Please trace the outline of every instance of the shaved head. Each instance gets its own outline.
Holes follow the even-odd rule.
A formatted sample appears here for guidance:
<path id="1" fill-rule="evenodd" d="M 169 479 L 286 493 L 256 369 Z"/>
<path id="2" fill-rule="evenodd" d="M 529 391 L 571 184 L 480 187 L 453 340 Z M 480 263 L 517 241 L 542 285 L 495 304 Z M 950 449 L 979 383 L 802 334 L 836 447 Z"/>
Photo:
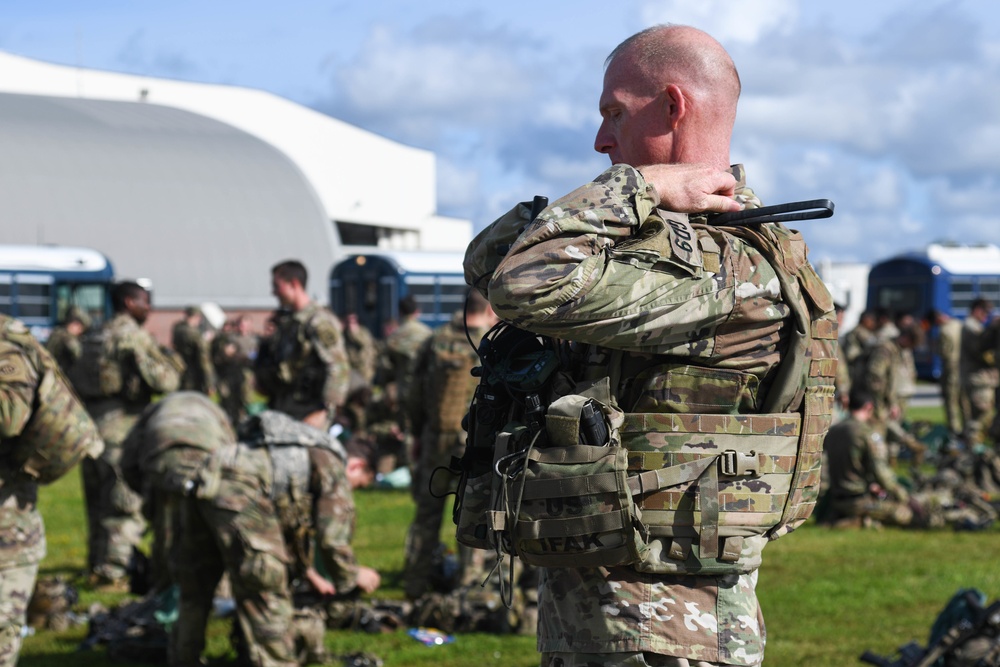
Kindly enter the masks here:
<path id="1" fill-rule="evenodd" d="M 608 154 L 613 163 L 626 163 L 635 166 L 650 164 L 705 163 L 724 170 L 729 167 L 729 148 L 740 92 L 740 80 L 732 59 L 720 43 L 702 31 L 688 26 L 660 25 L 642 31 L 628 38 L 612 51 L 606 62 L 604 85 L 599 107 L 604 120 L 595 139 L 595 151 Z"/>
<path id="2" fill-rule="evenodd" d="M 739 75 L 731 58 L 722 45 L 707 33 L 692 27 L 679 25 L 657 25 L 632 35 L 613 50 L 605 62 L 606 69 L 619 60 L 633 67 L 641 75 L 635 79 L 636 92 L 642 94 L 656 92 L 666 84 L 673 83 L 680 85 L 694 95 L 714 99 L 716 103 L 723 103 L 734 120 L 736 106 L 741 90 Z"/>

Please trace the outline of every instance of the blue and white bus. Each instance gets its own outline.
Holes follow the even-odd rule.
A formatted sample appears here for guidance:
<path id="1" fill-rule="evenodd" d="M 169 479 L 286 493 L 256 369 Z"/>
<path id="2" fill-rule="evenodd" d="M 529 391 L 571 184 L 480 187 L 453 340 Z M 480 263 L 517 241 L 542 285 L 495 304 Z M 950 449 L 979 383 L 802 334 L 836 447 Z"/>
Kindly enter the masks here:
<path id="1" fill-rule="evenodd" d="M 992 301 L 995 306 L 1000 304 L 1000 248 L 993 245 L 960 245 L 930 244 L 925 251 L 908 253 L 891 258 L 873 265 L 869 273 L 867 303 L 870 310 L 884 308 L 896 314 L 909 313 L 919 320 L 932 308 L 963 320 L 968 314 L 970 305 L 978 296 Z M 936 330 L 931 330 L 920 347 L 913 351 L 919 376 L 928 379 L 938 379 L 941 372 Z"/>
<path id="2" fill-rule="evenodd" d="M 462 265 L 464 252 L 391 251 L 378 250 L 350 255 L 332 267 L 329 282 L 331 310 L 343 319 L 349 313 L 356 314 L 360 322 L 379 338 L 383 337 L 387 325 L 399 319 L 398 305 L 401 298 L 408 295 L 414 295 L 421 312 L 420 319 L 430 326 L 435 327 L 448 321 L 454 312 L 462 309 L 467 291 Z"/>
<path id="3" fill-rule="evenodd" d="M 114 280 L 113 268 L 108 258 L 96 250 L 85 248 L 42 245 L 0 245 L 0 312 L 22 320 L 40 341 L 46 341 L 52 328 L 62 320 L 71 304 L 80 307 L 89 315 L 94 324 L 100 324 L 110 315 L 109 288 Z"/>

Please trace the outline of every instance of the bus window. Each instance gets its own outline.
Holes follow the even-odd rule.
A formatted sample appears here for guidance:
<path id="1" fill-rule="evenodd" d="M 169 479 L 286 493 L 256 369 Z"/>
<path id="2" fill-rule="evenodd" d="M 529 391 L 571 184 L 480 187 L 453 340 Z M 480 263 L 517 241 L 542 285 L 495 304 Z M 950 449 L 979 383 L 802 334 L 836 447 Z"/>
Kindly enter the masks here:
<path id="1" fill-rule="evenodd" d="M 8 275 L 0 275 L 0 313 L 11 315 L 13 306 L 12 287 L 11 277 Z"/>
<path id="2" fill-rule="evenodd" d="M 407 285 L 409 294 L 413 296 L 417 303 L 422 313 L 429 314 L 440 314 L 437 307 L 436 300 L 436 290 L 432 279 L 410 279 Z"/>
<path id="3" fill-rule="evenodd" d="M 921 289 L 917 287 L 896 286 L 892 287 L 887 286 L 879 289 L 877 296 L 877 307 L 885 308 L 895 313 L 919 313 L 921 305 Z"/>
<path id="4" fill-rule="evenodd" d="M 992 276 L 982 276 L 979 282 L 979 296 L 989 300 L 995 304 L 1000 303 L 1000 277 Z"/>
<path id="5" fill-rule="evenodd" d="M 76 306 L 84 311 L 90 319 L 92 326 L 101 324 L 105 320 L 108 307 L 107 301 L 108 299 L 107 286 L 103 284 L 80 284 L 62 283 L 56 285 L 56 322 L 64 322 L 69 306 Z"/>
<path id="6" fill-rule="evenodd" d="M 27 320 L 38 319 L 51 320 L 53 315 L 51 311 L 52 303 L 52 277 L 27 274 L 19 274 L 15 276 L 17 283 L 18 317 Z"/>
<path id="7" fill-rule="evenodd" d="M 969 307 L 975 296 L 974 286 L 972 280 L 968 279 L 953 278 L 951 282 L 951 307 L 953 311 L 968 311 Z"/>
<path id="8" fill-rule="evenodd" d="M 458 284 L 446 284 L 444 283 L 440 285 L 440 297 L 442 310 L 444 314 L 449 314 L 464 308 L 465 301 L 468 288 L 464 283 Z"/>

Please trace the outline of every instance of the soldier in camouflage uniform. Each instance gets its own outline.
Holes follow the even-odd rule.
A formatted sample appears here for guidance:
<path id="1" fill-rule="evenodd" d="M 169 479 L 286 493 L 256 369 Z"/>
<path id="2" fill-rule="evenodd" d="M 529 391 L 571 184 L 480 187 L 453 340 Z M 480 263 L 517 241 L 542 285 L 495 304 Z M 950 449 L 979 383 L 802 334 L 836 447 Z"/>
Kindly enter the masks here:
<path id="1" fill-rule="evenodd" d="M 873 422 L 887 442 L 891 459 L 895 459 L 900 446 L 909 449 L 917 463 L 921 462 L 927 447 L 909 433 L 901 424 L 905 406 L 904 389 L 901 385 L 901 378 L 909 376 L 908 372 L 899 370 L 906 364 L 904 351 L 913 349 L 916 333 L 911 329 L 903 329 L 897 337 L 877 342 L 868 355 L 864 373 L 858 379 L 856 384 L 871 394 L 875 406 Z"/>
<path id="2" fill-rule="evenodd" d="M 362 383 L 367 387 L 371 387 L 375 379 L 380 354 L 377 342 L 371 332 L 359 322 L 356 314 L 350 312 L 346 317 L 344 332 L 344 342 L 351 370 L 358 375 Z"/>
<path id="3" fill-rule="evenodd" d="M 77 306 L 72 306 L 68 309 L 62 324 L 54 329 L 46 342 L 46 348 L 64 371 L 69 368 L 78 360 L 82 353 L 82 348 L 79 338 L 90 326 L 90 318 L 83 309 Z"/>
<path id="4" fill-rule="evenodd" d="M 875 312 L 867 309 L 860 316 L 858 325 L 843 337 L 841 357 L 849 370 L 850 378 L 852 382 L 862 375 L 867 361 L 867 356 L 877 341 L 876 330 L 877 322 Z"/>
<path id="5" fill-rule="evenodd" d="M 855 388 L 850 395 L 850 416 L 830 429 L 824 443 L 830 479 L 829 493 L 830 511 L 829 521 L 833 523 L 847 519 L 857 519 L 891 525 L 908 526 L 913 523 L 914 513 L 909 503 L 909 493 L 898 481 L 890 465 L 886 443 L 881 433 L 872 423 L 875 407 L 873 396 L 861 388 Z"/>
<path id="6" fill-rule="evenodd" d="M 154 395 L 177 391 L 183 363 L 157 343 L 142 327 L 150 311 L 150 294 L 135 282 L 121 282 L 114 286 L 111 297 L 115 316 L 102 329 L 103 343 L 101 348 L 93 353 L 101 357 L 96 360 L 82 360 L 75 367 L 80 373 L 70 375 L 79 391 L 88 383 L 82 374 L 93 368 L 100 368 L 102 377 L 99 391 L 82 391 L 87 409 L 97 424 L 106 447 L 100 458 L 84 460 L 82 470 L 89 529 L 88 560 L 91 583 L 100 588 L 127 590 L 126 572 L 135 546 L 140 542 L 145 526 L 141 511 L 141 499 L 123 480 L 120 466 L 122 442 Z M 115 379 L 104 385 L 105 376 Z"/>
<path id="7" fill-rule="evenodd" d="M 374 591 L 380 583 L 376 571 L 358 565 L 349 544 L 355 523 L 351 487 L 371 483 L 372 473 L 367 461 L 347 457 L 340 445 L 328 435 L 279 412 L 267 411 L 242 423 L 238 439 L 221 410 L 197 392 L 177 392 L 148 409 L 129 438 L 126 468 L 131 483 L 142 490 L 147 499 L 157 494 L 167 499 L 173 510 L 159 516 L 176 523 L 176 528 L 159 531 L 158 549 L 168 554 L 172 579 L 181 587 L 180 616 L 171 639 L 169 659 L 172 665 L 197 664 L 204 645 L 204 633 L 215 587 L 224 571 L 230 576 L 246 656 L 253 665 L 296 665 L 293 628 L 292 587 L 299 579 L 324 594 Z M 320 576 L 312 564 L 320 562 L 327 576 Z M 319 548 L 318 559 L 313 558 L 314 545 Z"/>
<path id="8" fill-rule="evenodd" d="M 184 362 L 185 369 L 180 382 L 180 389 L 200 392 L 209 395 L 214 395 L 216 382 L 214 369 L 210 358 L 209 345 L 202 334 L 200 328 L 203 317 L 200 309 L 193 305 L 185 309 L 184 317 L 173 325 L 171 345 Z"/>
<path id="9" fill-rule="evenodd" d="M 938 351 L 941 361 L 940 387 L 946 418 L 946 424 L 952 438 L 958 439 L 964 430 L 961 403 L 961 388 L 959 374 L 959 367 L 961 355 L 961 339 L 962 325 L 961 321 L 933 308 L 925 318 L 926 325 L 938 328 Z"/>
<path id="10" fill-rule="evenodd" d="M 308 418 L 314 421 L 312 425 L 324 430 L 331 425 L 337 409 L 346 400 L 350 371 L 350 366 L 344 345 L 340 322 L 329 310 L 312 302 L 306 292 L 307 274 L 305 267 L 299 261 L 289 260 L 272 267 L 272 286 L 282 308 L 275 317 L 275 333 L 261 341 L 255 364 L 256 388 L 268 397 L 268 406 L 302 420 Z"/>
<path id="11" fill-rule="evenodd" d="M 39 564 L 46 552 L 44 525 L 36 504 L 39 484 L 53 481 L 66 472 L 84 456 L 98 456 L 103 446 L 95 425 L 82 406 L 54 360 L 20 321 L 0 314 L 0 527 L 0 667 L 12 667 L 17 663 L 26 614 Z"/>
<path id="12" fill-rule="evenodd" d="M 244 345 L 240 344 L 237 320 L 228 320 L 222 329 L 212 340 L 210 346 L 212 363 L 215 371 L 217 393 L 220 407 L 225 411 L 234 427 L 245 416 L 248 399 L 248 372 L 251 366 L 251 357 Z"/>
<path id="13" fill-rule="evenodd" d="M 397 465 L 406 463 L 408 451 L 414 440 L 414 434 L 405 405 L 412 381 L 412 372 L 418 352 L 432 332 L 431 328 L 419 320 L 420 310 L 414 295 L 408 295 L 399 300 L 399 310 L 400 322 L 397 328 L 386 337 L 385 344 L 387 367 L 384 377 L 385 393 L 385 401 L 392 411 L 398 425 L 393 439 L 386 438 L 382 443 L 393 444 L 392 439 L 402 444 L 390 448 L 382 447 L 380 454 L 384 461 L 380 466 L 380 470 L 395 468 Z"/>
<path id="14" fill-rule="evenodd" d="M 428 590 L 434 557 L 440 543 L 440 533 L 448 488 L 442 484 L 449 476 L 445 474 L 434 474 L 436 469 L 449 467 L 452 457 L 460 457 L 464 451 L 466 438 L 461 423 L 478 383 L 469 371 L 480 361 L 469 339 L 477 345 L 488 329 L 496 323 L 496 318 L 488 301 L 477 292 L 469 295 L 468 320 L 464 319 L 462 311 L 456 312 L 450 322 L 436 330 L 421 349 L 413 369 L 414 382 L 408 400 L 411 422 L 419 437 L 411 489 L 416 505 L 416 513 L 408 533 L 403 589 L 410 600 L 417 599 Z M 471 555 L 463 549 L 462 565 L 472 570 Z"/>
<path id="15" fill-rule="evenodd" d="M 1000 383 L 1000 376 L 997 368 L 993 365 L 992 350 L 984 349 L 984 336 L 994 304 L 983 298 L 977 298 L 970 305 L 969 314 L 963 324 L 960 349 L 960 378 L 964 399 L 963 408 L 967 410 L 963 438 L 969 446 L 984 443 L 987 429 L 992 420 L 995 407 L 995 392 Z"/>
<path id="16" fill-rule="evenodd" d="M 627 39 L 609 58 L 600 105 L 603 121 L 594 145 L 614 163 L 594 181 L 553 203 L 532 222 L 525 204 L 495 222 L 472 241 L 465 260 L 466 282 L 486 292 L 499 317 L 531 332 L 574 341 L 579 360 L 570 370 L 580 386 L 589 386 L 625 411 L 652 424 L 665 420 L 699 434 L 698 421 L 719 424 L 712 438 L 724 439 L 730 420 L 753 425 L 757 413 L 804 412 L 800 455 L 811 488 L 818 488 L 820 449 L 832 412 L 837 332 L 831 297 L 808 262 L 802 237 L 773 222 L 756 228 L 716 227 L 679 212 L 730 211 L 761 206 L 745 183 L 742 166 L 729 167 L 728 152 L 740 86 L 731 58 L 713 38 L 688 26 L 658 26 Z M 539 592 L 538 644 L 544 666 L 565 667 L 616 665 L 759 665 L 764 657 L 764 626 L 755 591 L 760 551 L 767 539 L 786 533 L 795 521 L 771 532 L 713 546 L 709 526 L 699 541 L 651 539 L 674 572 L 638 570 L 639 566 L 543 568 Z M 668 431 L 631 436 L 629 452 L 674 439 Z M 805 358 L 784 354 L 797 336 L 793 312 L 805 331 Z M 710 565 L 720 574 L 698 574 Z M 703 513 L 716 506 L 707 498 Z"/>

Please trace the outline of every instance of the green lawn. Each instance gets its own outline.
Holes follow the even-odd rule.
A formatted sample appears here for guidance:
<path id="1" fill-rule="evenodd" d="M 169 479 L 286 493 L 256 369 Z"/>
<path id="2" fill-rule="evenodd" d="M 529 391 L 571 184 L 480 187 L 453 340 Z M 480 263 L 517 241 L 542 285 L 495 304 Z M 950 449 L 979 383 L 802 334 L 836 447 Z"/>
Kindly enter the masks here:
<path id="1" fill-rule="evenodd" d="M 773 667 L 842 667 L 861 663 L 856 659 L 866 648 L 885 655 L 910 639 L 925 644 L 929 628 L 938 611 L 958 588 L 977 587 L 993 599 L 1000 595 L 1000 569 L 996 565 L 997 527 L 979 533 L 957 533 L 949 531 L 911 532 L 894 529 L 878 531 L 834 531 L 810 524 L 767 547 L 758 588 L 767 624 L 768 637 L 766 665 Z M 388 665 L 450 667 L 498 665 L 526 667 L 537 664 L 533 638 L 516 636 L 460 635 L 452 645 L 426 647 L 402 632 L 380 635 L 346 632 L 328 632 L 327 645 L 334 655 L 364 650 L 376 652 Z M 384 579 L 378 597 L 402 598 L 399 574 L 402 568 L 404 535 L 412 515 L 412 505 L 407 491 L 367 491 L 356 494 L 359 511 L 356 547 L 360 560 L 379 569 Z M 41 505 L 48 529 L 49 555 L 42 565 L 42 574 L 77 575 L 85 563 L 85 524 L 78 476 L 74 474 L 41 491 Z M 67 664 L 110 665 L 102 648 L 85 655 L 73 655 L 87 629 L 79 628 L 63 633 L 41 632 L 25 641 L 20 664 L 26 667 L 62 666 Z M 226 625 L 219 621 L 212 623 L 209 650 L 215 656 L 227 655 Z M 81 590 L 81 609 L 93 601 L 113 602 L 122 596 L 98 596 Z M 940 409 L 923 409 L 909 413 L 911 418 L 940 421 Z"/>

